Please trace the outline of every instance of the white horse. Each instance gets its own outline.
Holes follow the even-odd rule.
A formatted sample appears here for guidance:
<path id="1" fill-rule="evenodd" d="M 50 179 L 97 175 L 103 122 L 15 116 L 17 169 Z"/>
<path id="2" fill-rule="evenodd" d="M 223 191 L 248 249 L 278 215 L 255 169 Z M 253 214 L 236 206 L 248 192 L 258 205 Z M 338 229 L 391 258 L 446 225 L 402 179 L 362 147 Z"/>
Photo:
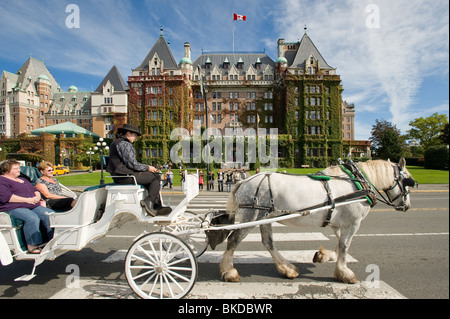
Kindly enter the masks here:
<path id="1" fill-rule="evenodd" d="M 299 176 L 275 173 L 262 173 L 238 183 L 230 195 L 227 210 L 228 214 L 235 214 L 236 221 L 242 223 L 313 209 L 313 213 L 280 222 L 288 226 L 320 226 L 329 225 L 333 230 L 337 238 L 338 243 L 335 250 L 326 250 L 321 247 L 314 257 L 314 262 L 321 262 L 336 261 L 335 277 L 345 283 L 357 283 L 354 273 L 346 266 L 346 256 L 353 237 L 359 228 L 362 221 L 368 214 L 371 207 L 375 204 L 368 201 L 355 201 L 352 197 L 363 199 L 366 195 L 371 193 L 370 186 L 365 191 L 358 188 L 353 179 L 338 166 L 333 166 L 321 171 L 330 177 L 325 186 L 323 181 L 315 180 L 307 176 Z M 399 210 L 406 211 L 410 206 L 409 192 L 408 187 L 416 185 L 406 167 L 406 161 L 402 158 L 398 164 L 380 160 L 356 164 L 352 163 L 353 167 L 359 174 L 360 184 L 370 185 L 377 190 L 383 201 Z M 238 245 L 247 235 L 253 227 L 234 230 L 228 238 L 227 248 L 220 264 L 220 272 L 225 281 L 234 282 L 241 281 L 238 272 L 233 266 L 233 254 Z M 271 224 L 259 225 L 263 244 L 270 253 L 279 273 L 289 278 L 295 278 L 299 276 L 298 269 L 283 257 L 279 253 L 274 247 Z M 320 209 L 331 204 L 332 209 Z M 383 191 L 387 194 L 387 199 L 379 192 Z M 334 205 L 340 201 L 343 205 Z"/>

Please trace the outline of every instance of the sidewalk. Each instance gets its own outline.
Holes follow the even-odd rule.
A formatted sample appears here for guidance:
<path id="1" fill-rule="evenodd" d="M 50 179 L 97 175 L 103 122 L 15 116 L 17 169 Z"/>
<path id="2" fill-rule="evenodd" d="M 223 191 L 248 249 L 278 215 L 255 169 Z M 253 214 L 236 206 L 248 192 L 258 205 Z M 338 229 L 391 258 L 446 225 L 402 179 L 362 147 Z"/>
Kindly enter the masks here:
<path id="1" fill-rule="evenodd" d="M 412 188 L 411 191 L 412 193 L 417 192 L 449 192 L 449 184 L 419 184 L 418 187 Z"/>

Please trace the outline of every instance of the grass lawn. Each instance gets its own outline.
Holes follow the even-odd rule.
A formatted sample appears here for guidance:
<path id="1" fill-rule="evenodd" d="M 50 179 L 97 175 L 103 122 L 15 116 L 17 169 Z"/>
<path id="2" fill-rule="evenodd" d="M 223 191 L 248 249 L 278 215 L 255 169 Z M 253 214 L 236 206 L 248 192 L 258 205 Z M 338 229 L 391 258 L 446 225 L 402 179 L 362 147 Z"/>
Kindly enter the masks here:
<path id="1" fill-rule="evenodd" d="M 423 167 L 413 166 L 407 166 L 408 170 L 419 184 L 449 184 L 449 170 L 440 170 L 424 169 Z M 101 175 L 100 171 L 96 171 L 92 173 L 71 174 L 69 175 L 56 177 L 64 186 L 91 186 L 98 185 L 100 181 Z M 322 170 L 317 168 L 305 168 L 285 169 L 281 168 L 277 170 L 281 172 L 285 170 L 288 173 L 304 175 Z M 174 170 L 174 186 L 180 186 L 180 176 L 178 170 Z M 109 177 L 109 173 L 104 172 L 104 177 L 105 183 L 111 183 L 113 182 L 111 177 Z M 253 171 L 249 171 L 252 175 L 256 172 Z M 218 169 L 215 169 L 213 173 L 217 173 Z M 202 171 L 206 172 L 206 168 Z"/>

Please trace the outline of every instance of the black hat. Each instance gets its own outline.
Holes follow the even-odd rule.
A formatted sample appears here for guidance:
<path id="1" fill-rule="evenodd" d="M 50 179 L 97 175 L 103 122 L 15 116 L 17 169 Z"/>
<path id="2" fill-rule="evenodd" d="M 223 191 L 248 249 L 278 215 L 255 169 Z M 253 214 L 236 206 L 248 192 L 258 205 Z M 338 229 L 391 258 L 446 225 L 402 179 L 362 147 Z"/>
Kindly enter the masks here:
<path id="1" fill-rule="evenodd" d="M 135 133 L 139 136 L 141 136 L 141 134 L 139 128 L 137 126 L 130 124 L 124 124 L 123 127 L 118 129 L 119 133 L 121 131 L 125 132 L 128 131 L 134 133 Z"/>

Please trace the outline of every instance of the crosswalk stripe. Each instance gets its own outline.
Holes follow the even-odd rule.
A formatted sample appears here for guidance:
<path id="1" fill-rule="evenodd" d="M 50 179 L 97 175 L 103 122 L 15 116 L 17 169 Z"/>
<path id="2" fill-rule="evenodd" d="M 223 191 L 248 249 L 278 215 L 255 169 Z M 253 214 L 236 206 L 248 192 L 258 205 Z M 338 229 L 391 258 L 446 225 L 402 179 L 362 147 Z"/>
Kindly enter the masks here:
<path id="1" fill-rule="evenodd" d="M 273 233 L 273 240 L 277 242 L 284 241 L 327 241 L 329 240 L 326 236 L 319 232 L 314 232 L 304 233 L 296 232 L 294 233 Z M 244 242 L 261 242 L 261 235 L 258 233 L 250 233 L 244 240 Z"/>
<path id="2" fill-rule="evenodd" d="M 273 263 L 272 259 L 268 251 L 236 251 L 234 254 L 233 264 L 269 264 Z M 279 251 L 282 256 L 293 263 L 312 263 L 313 258 L 317 250 L 310 250 L 290 251 L 286 250 L 284 251 Z M 223 251 L 208 251 L 196 259 L 198 263 L 207 264 L 219 264 L 222 258 Z M 119 250 L 114 253 L 101 262 L 110 263 L 120 262 L 124 260 L 127 252 L 127 250 Z M 348 253 L 347 258 L 347 263 L 354 263 L 359 262 Z"/>
<path id="3" fill-rule="evenodd" d="M 351 298 L 364 299 L 405 299 L 407 298 L 381 280 L 377 282 L 377 287 L 371 287 L 364 281 L 351 285 L 335 282 L 305 282 L 294 280 L 287 282 L 243 282 L 237 283 L 215 282 L 209 282 L 197 281 L 192 290 L 184 299 L 221 299 L 225 300 L 232 299 L 262 299 L 267 300 L 269 307 L 271 303 L 270 299 L 347 299 Z M 66 287 L 55 294 L 49 299 L 139 299 L 124 281 L 99 280 L 85 279 L 80 279 L 77 283 L 77 287 Z"/>

